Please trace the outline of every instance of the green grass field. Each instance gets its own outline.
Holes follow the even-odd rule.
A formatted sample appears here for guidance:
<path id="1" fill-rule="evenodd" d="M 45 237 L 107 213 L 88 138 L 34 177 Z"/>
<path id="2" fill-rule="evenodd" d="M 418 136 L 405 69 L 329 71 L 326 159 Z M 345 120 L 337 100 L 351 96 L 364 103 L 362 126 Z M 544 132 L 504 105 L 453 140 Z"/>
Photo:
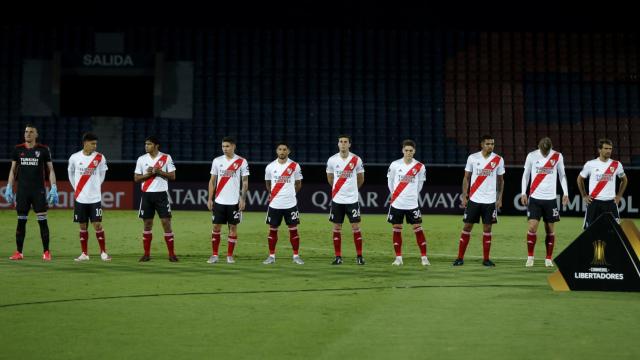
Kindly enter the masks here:
<path id="1" fill-rule="evenodd" d="M 7 257 L 14 251 L 15 211 L 0 211 L 0 229 L 3 239 L 0 245 L 0 358 L 94 359 L 129 358 L 156 359 L 195 358 L 224 358 L 423 359 L 639 359 L 640 350 L 635 342 L 640 334 L 640 293 L 552 292 L 545 279 L 554 270 L 543 267 L 544 245 L 539 236 L 535 268 L 524 268 L 526 221 L 523 217 L 502 217 L 494 230 L 492 257 L 498 266 L 490 270 L 481 266 L 480 226 L 474 229 L 464 267 L 453 268 L 461 222 L 459 216 L 424 216 L 431 266 L 426 268 L 419 265 L 419 253 L 412 233 L 404 230 L 404 267 L 394 268 L 390 227 L 382 215 L 365 215 L 362 223 L 367 266 L 356 266 L 351 233 L 343 234 L 343 266 L 330 266 L 333 251 L 327 215 L 304 214 L 300 225 L 302 266 L 292 264 L 287 232 L 281 230 L 276 264 L 268 267 L 260 263 L 267 256 L 266 231 L 263 213 L 247 213 L 240 227 L 236 264 L 206 264 L 210 251 L 210 215 L 206 212 L 175 212 L 173 224 L 180 263 L 168 263 L 160 225 L 156 220 L 151 263 L 137 263 L 141 250 L 141 222 L 134 211 L 107 211 L 104 222 L 112 263 L 104 263 L 99 259 L 95 237 L 91 231 L 89 249 L 92 260 L 83 264 L 72 261 L 80 252 L 76 225 L 71 222 L 71 211 L 50 211 L 52 263 L 42 263 L 38 226 L 32 213 L 28 224 L 24 262 L 10 262 Z M 565 217 L 558 225 L 556 255 L 578 235 L 583 219 Z M 226 253 L 226 242 L 222 241 L 221 254 Z"/>

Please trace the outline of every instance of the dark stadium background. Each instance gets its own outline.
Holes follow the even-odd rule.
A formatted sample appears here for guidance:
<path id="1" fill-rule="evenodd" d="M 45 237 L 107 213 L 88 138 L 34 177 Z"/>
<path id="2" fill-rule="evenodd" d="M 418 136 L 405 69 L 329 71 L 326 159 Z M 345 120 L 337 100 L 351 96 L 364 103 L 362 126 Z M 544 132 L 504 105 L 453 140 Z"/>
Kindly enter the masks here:
<path id="1" fill-rule="evenodd" d="M 488 132 L 496 137 L 496 152 L 504 156 L 508 166 L 507 191 L 509 198 L 519 191 L 521 165 L 540 137 L 550 135 L 569 167 L 570 194 L 576 195 L 575 178 L 582 163 L 595 156 L 596 139 L 609 136 L 614 142 L 614 157 L 622 161 L 631 180 L 627 195 L 638 199 L 635 179 L 640 173 L 640 96 L 639 89 L 640 45 L 633 12 L 616 5 L 595 9 L 583 4 L 561 5 L 550 2 L 493 3 L 451 2 L 322 1 L 241 2 L 208 4 L 192 2 L 166 5 L 147 2 L 132 4 L 117 2 L 78 5 L 20 4 L 0 16 L 0 118 L 0 176 L 6 180 L 11 146 L 21 141 L 22 127 L 29 121 L 40 127 L 41 140 L 51 146 L 59 179 L 66 179 L 66 158 L 78 149 L 81 132 L 94 129 L 101 137 L 100 147 L 110 160 L 109 180 L 129 180 L 145 136 L 156 133 L 177 162 L 179 181 L 207 183 L 210 159 L 219 154 L 220 137 L 230 135 L 239 138 L 238 152 L 252 163 L 252 187 L 260 187 L 264 165 L 273 158 L 273 142 L 284 138 L 294 146 L 292 157 L 303 164 L 307 184 L 324 184 L 324 161 L 336 151 L 336 136 L 342 132 L 353 135 L 353 151 L 364 157 L 367 167 L 366 186 L 384 186 L 387 163 L 401 156 L 399 143 L 406 137 L 418 141 L 417 157 L 429 166 L 428 186 L 459 188 L 466 155 L 477 150 L 478 136 Z M 87 65 L 84 58 L 111 60 L 129 56 L 135 66 Z M 505 213 L 518 213 L 507 199 Z M 623 216 L 638 216 L 637 211 Z"/>

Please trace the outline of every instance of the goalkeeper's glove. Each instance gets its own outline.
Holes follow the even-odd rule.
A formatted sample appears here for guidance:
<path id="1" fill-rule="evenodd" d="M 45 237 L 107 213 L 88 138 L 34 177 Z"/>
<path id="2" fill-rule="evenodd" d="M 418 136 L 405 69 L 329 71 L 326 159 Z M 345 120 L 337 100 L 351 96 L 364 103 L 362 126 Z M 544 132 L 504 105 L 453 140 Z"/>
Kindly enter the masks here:
<path id="1" fill-rule="evenodd" d="M 7 203 L 13 203 L 14 199 L 14 197 L 13 190 L 11 186 L 7 184 L 6 189 L 5 187 L 4 198 L 6 199 Z"/>
<path id="2" fill-rule="evenodd" d="M 49 192 L 47 200 L 50 206 L 51 205 L 57 205 L 59 201 L 59 199 L 56 185 L 51 185 L 51 188 Z"/>

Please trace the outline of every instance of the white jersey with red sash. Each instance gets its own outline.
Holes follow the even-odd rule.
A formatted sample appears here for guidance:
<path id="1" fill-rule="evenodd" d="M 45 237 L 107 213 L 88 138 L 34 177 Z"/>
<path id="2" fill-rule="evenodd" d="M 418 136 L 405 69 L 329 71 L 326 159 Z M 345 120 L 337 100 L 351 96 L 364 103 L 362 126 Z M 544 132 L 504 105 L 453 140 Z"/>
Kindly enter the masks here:
<path id="1" fill-rule="evenodd" d="M 622 165 L 618 160 L 608 159 L 605 163 L 598 158 L 585 162 L 585 164 L 579 175 L 584 178 L 589 178 L 589 194 L 593 199 L 598 200 L 606 201 L 615 199 L 616 193 L 616 184 L 615 179 L 616 177 L 621 178 L 625 176 L 624 170 Z"/>
<path id="2" fill-rule="evenodd" d="M 388 186 L 391 193 L 390 203 L 394 208 L 404 210 L 410 210 L 419 207 L 418 197 L 424 181 L 426 180 L 426 170 L 424 164 L 414 159 L 407 165 L 402 158 L 391 163 L 388 172 Z"/>
<path id="3" fill-rule="evenodd" d="M 230 160 L 225 155 L 217 157 L 213 160 L 210 174 L 217 177 L 214 202 L 219 204 L 226 205 L 234 205 L 239 203 L 240 197 L 241 181 L 243 176 L 249 176 L 249 168 L 247 160 L 235 154 Z"/>
<path id="4" fill-rule="evenodd" d="M 503 175 L 505 172 L 504 161 L 502 157 L 492 152 L 486 159 L 481 152 L 477 152 L 470 155 L 467 160 L 465 171 L 471 172 L 471 184 L 469 192 L 469 199 L 475 203 L 490 204 L 495 203 L 497 199 L 497 175 Z"/>
<path id="5" fill-rule="evenodd" d="M 560 178 L 563 191 L 563 195 L 568 195 L 563 158 L 562 154 L 556 151 L 552 150 L 544 157 L 540 150 L 535 150 L 528 154 L 525 162 L 521 188 L 522 194 L 526 194 L 526 189 L 530 179 L 530 184 L 529 196 L 536 199 L 543 200 L 554 200 L 557 196 L 557 179 Z"/>
<path id="6" fill-rule="evenodd" d="M 364 168 L 362 160 L 356 154 L 349 153 L 347 157 L 343 159 L 338 152 L 327 160 L 327 165 L 326 172 L 333 174 L 332 199 L 335 202 L 341 204 L 352 204 L 359 201 L 359 196 L 357 182 L 357 174 L 364 173 Z"/>
<path id="7" fill-rule="evenodd" d="M 176 170 L 171 155 L 159 152 L 154 159 L 148 153 L 143 155 L 138 158 L 135 171 L 136 174 L 143 175 L 147 173 L 147 168 L 154 167 L 159 169 L 164 172 L 172 172 Z M 153 176 L 146 180 L 141 185 L 142 192 L 164 192 L 168 191 L 168 182 L 165 178 L 158 176 Z"/>
<path id="8" fill-rule="evenodd" d="M 94 152 L 89 155 L 85 155 L 81 150 L 71 155 L 68 162 L 68 172 L 69 180 L 74 189 L 74 195 L 75 201 L 85 204 L 91 204 L 100 202 L 102 196 L 101 185 L 104 180 L 106 172 L 108 169 L 106 159 L 102 153 Z"/>
<path id="9" fill-rule="evenodd" d="M 271 190 L 269 207 L 276 209 L 289 209 L 296 206 L 297 202 L 295 188 L 295 181 L 303 179 L 300 165 L 288 158 L 284 164 L 279 163 L 277 159 L 266 166 L 265 173 L 265 180 L 271 182 Z"/>

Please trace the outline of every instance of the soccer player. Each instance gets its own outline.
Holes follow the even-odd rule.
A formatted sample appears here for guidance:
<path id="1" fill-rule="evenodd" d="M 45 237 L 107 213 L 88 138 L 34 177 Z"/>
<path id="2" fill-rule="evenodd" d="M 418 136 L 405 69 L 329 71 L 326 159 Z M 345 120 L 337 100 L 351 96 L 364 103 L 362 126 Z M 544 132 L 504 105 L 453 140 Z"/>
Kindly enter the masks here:
<path id="1" fill-rule="evenodd" d="M 416 143 L 412 140 L 404 140 L 402 146 L 403 158 L 397 160 L 391 163 L 387 173 L 388 183 L 388 187 L 391 194 L 390 204 L 387 221 L 393 225 L 393 244 L 396 257 L 392 265 L 397 266 L 403 265 L 402 250 L 402 231 L 404 218 L 406 217 L 406 222 L 412 225 L 415 235 L 417 244 L 421 253 L 421 262 L 423 266 L 428 266 L 430 263 L 427 257 L 427 250 L 426 239 L 421 225 L 422 219 L 418 201 L 418 197 L 426 179 L 426 172 L 424 164 L 414 159 L 416 148 Z"/>
<path id="2" fill-rule="evenodd" d="M 590 161 L 586 162 L 577 179 L 577 184 L 584 202 L 588 204 L 584 220 L 583 228 L 585 229 L 589 226 L 601 215 L 608 212 L 612 214 L 619 224 L 620 218 L 618 206 L 629 181 L 624 172 L 623 166 L 619 161 L 611 159 L 611 155 L 613 148 L 611 139 L 599 139 L 599 157 Z M 584 180 L 589 177 L 589 193 L 585 191 Z M 616 177 L 621 179 L 621 181 L 617 194 L 615 190 L 616 184 Z"/>
<path id="3" fill-rule="evenodd" d="M 544 220 L 546 236 L 545 240 L 546 250 L 545 267 L 553 267 L 552 255 L 555 242 L 554 223 L 560 221 L 559 211 L 556 198 L 556 191 L 557 179 L 559 178 L 563 193 L 562 204 L 565 205 L 569 203 L 568 189 L 562 154 L 552 149 L 552 141 L 548 136 L 539 140 L 538 149 L 529 153 L 526 158 L 522 180 L 520 201 L 522 205 L 527 205 L 528 228 L 527 239 L 528 256 L 525 266 L 531 268 L 534 264 L 534 249 L 537 239 L 537 230 L 541 216 Z M 527 197 L 527 186 L 530 181 L 529 197 Z"/>
<path id="4" fill-rule="evenodd" d="M 58 197 L 55 172 L 52 163 L 50 149 L 45 145 L 37 143 L 38 133 L 36 126 L 27 123 L 24 133 L 25 142 L 20 144 L 16 145 L 12 153 L 12 161 L 4 196 L 8 203 L 16 202 L 17 220 L 16 239 L 16 250 L 9 260 L 23 260 L 23 247 L 29 210 L 32 208 L 36 214 L 43 247 L 42 261 L 52 261 L 49 246 L 49 229 L 47 219 L 48 205 L 54 205 L 58 203 Z M 45 175 L 49 172 L 50 192 L 46 194 L 45 181 Z M 18 181 L 17 192 L 14 197 L 13 188 L 14 180 Z"/>
<path id="5" fill-rule="evenodd" d="M 164 237 L 169 255 L 169 261 L 173 262 L 177 262 L 179 258 L 175 255 L 174 246 L 174 235 L 172 231 L 171 220 L 171 208 L 168 195 L 168 181 L 175 181 L 175 167 L 171 155 L 159 151 L 160 143 L 158 139 L 154 136 L 150 136 L 145 139 L 145 149 L 146 153 L 138 158 L 134 175 L 134 181 L 141 184 L 142 196 L 139 211 L 139 216 L 143 221 L 144 225 L 143 238 L 144 255 L 138 260 L 141 262 L 146 262 L 151 260 L 150 252 L 151 248 L 153 222 L 156 211 L 161 221 L 164 231 Z"/>
<path id="6" fill-rule="evenodd" d="M 111 257 L 106 253 L 105 234 L 102 225 L 102 209 L 101 202 L 102 196 L 101 187 L 108 169 L 106 157 L 102 154 L 96 151 L 98 138 L 95 134 L 89 132 L 84 134 L 82 139 L 83 149 L 71 155 L 68 164 L 68 176 L 74 190 L 74 222 L 79 223 L 80 232 L 81 254 L 74 260 L 80 262 L 89 260 L 88 249 L 88 221 L 90 220 L 93 225 L 100 249 L 100 256 L 103 261 L 111 261 Z"/>
<path id="7" fill-rule="evenodd" d="M 349 135 L 338 135 L 338 146 L 339 152 L 328 159 L 327 164 L 327 181 L 332 187 L 332 199 L 329 219 L 333 224 L 333 240 L 335 255 L 332 265 L 339 265 L 343 263 L 341 248 L 341 231 L 345 216 L 349 218 L 351 225 L 357 257 L 355 262 L 359 265 L 364 265 L 365 263 L 362 253 L 362 236 L 360 228 L 361 217 L 360 213 L 359 196 L 358 190 L 364 182 L 364 169 L 362 159 L 349 151 L 351 144 L 351 139 Z"/>
<path id="8" fill-rule="evenodd" d="M 483 265 L 489 267 L 496 266 L 489 258 L 492 236 L 492 224 L 497 223 L 497 212 L 502 206 L 502 199 L 504 187 L 503 175 L 505 171 L 503 158 L 493 152 L 495 144 L 494 138 L 490 135 L 483 135 L 480 142 L 481 151 L 470 155 L 467 160 L 462 186 L 461 207 L 465 208 L 463 220 L 464 224 L 459 243 L 459 249 L 458 258 L 454 261 L 453 266 L 460 266 L 464 264 L 464 255 L 470 239 L 471 232 L 475 223 L 479 223 L 481 217 L 483 222 Z"/>
<path id="9" fill-rule="evenodd" d="M 236 142 L 232 137 L 223 137 L 222 142 L 223 155 L 218 157 L 213 160 L 210 173 L 211 175 L 208 187 L 208 209 L 213 212 L 212 220 L 213 224 L 212 237 L 212 254 L 207 262 L 213 264 L 218 262 L 218 251 L 221 239 L 221 230 L 222 224 L 228 224 L 229 230 L 228 240 L 227 263 L 235 263 L 233 256 L 234 249 L 237 241 L 237 226 L 241 220 L 241 213 L 244 209 L 248 185 L 249 168 L 247 160 L 235 154 Z"/>
<path id="10" fill-rule="evenodd" d="M 285 222 L 289 229 L 289 236 L 293 251 L 293 262 L 300 265 L 305 264 L 299 255 L 299 237 L 297 226 L 300 222 L 297 204 L 296 194 L 302 186 L 301 182 L 303 178 L 300 165 L 288 157 L 290 153 L 290 148 L 286 142 L 278 142 L 276 146 L 277 159 L 266 166 L 265 173 L 265 185 L 270 194 L 269 197 L 269 204 L 266 222 L 269 226 L 268 244 L 269 248 L 269 255 L 263 264 L 271 264 L 275 263 L 275 255 L 276 245 L 278 238 L 278 229 L 284 217 Z"/>

